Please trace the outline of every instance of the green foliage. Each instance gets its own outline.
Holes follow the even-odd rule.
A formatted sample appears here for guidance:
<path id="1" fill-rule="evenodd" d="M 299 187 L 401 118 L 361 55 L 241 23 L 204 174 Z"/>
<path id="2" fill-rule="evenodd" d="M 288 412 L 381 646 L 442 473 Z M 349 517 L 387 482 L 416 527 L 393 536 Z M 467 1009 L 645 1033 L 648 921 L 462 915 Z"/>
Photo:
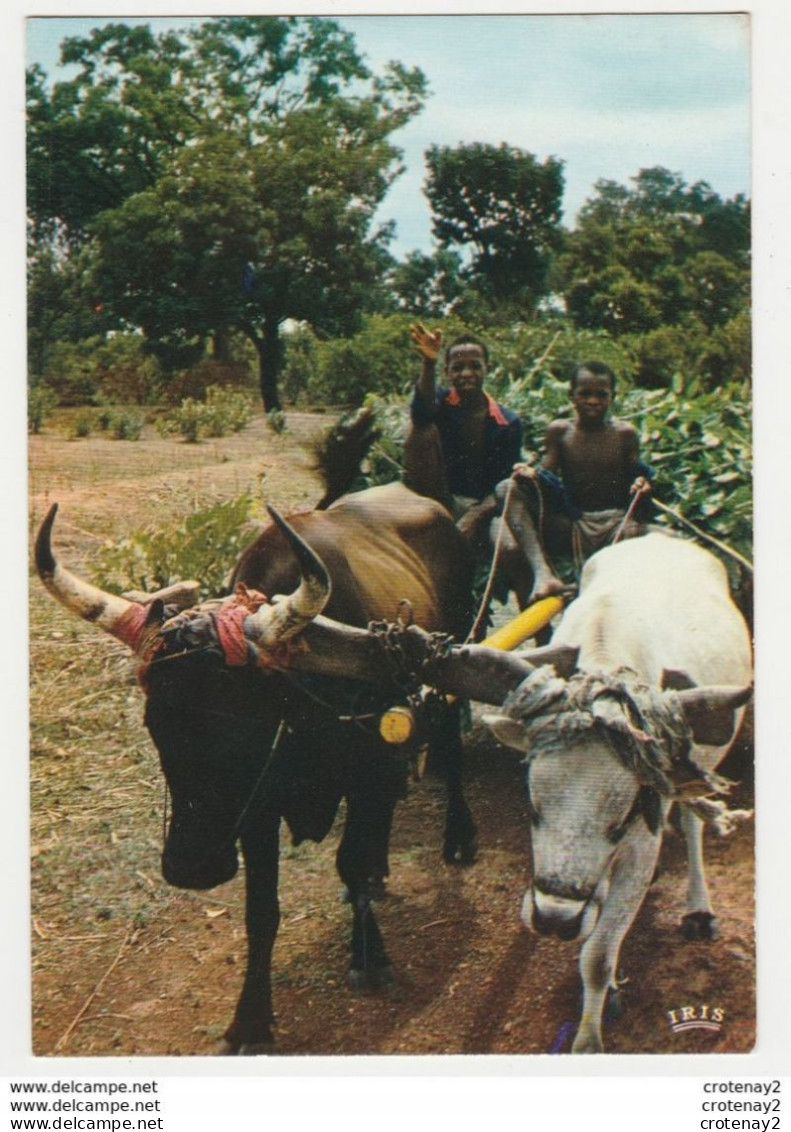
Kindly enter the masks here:
<path id="1" fill-rule="evenodd" d="M 38 384 L 29 390 L 27 403 L 28 431 L 33 434 L 39 434 L 45 422 L 52 414 L 58 405 L 58 395 L 52 388 L 45 384 Z"/>
<path id="2" fill-rule="evenodd" d="M 192 398 L 185 398 L 179 407 L 170 411 L 156 422 L 157 431 L 163 436 L 181 435 L 187 443 L 197 443 L 206 438 L 216 438 L 240 431 L 253 419 L 253 405 L 250 396 L 240 390 L 211 386 L 206 389 L 206 398 L 203 402 Z"/>
<path id="3" fill-rule="evenodd" d="M 399 170 L 399 152 L 388 138 L 420 110 L 427 86 L 422 72 L 391 62 L 374 75 L 356 50 L 353 37 L 333 21 L 307 17 L 216 17 L 178 34 L 112 24 L 65 43 L 62 57 L 78 69 L 77 76 L 50 88 L 35 69 L 29 76 L 29 158 L 31 218 L 40 239 L 63 232 L 72 247 L 91 246 L 91 289 L 115 323 L 141 327 L 148 340 L 170 350 L 189 351 L 208 336 L 239 330 L 247 336 L 258 354 L 261 389 L 266 409 L 279 408 L 280 327 L 287 318 L 308 320 L 325 334 L 348 334 L 374 302 L 386 264 L 389 226 L 374 227 L 375 212 Z"/>
<path id="4" fill-rule="evenodd" d="M 417 251 L 408 254 L 405 260 L 392 268 L 389 275 L 389 284 L 398 310 L 421 319 L 435 319 L 446 315 L 464 295 L 465 287 L 462 277 L 462 260 L 458 253 L 441 248 L 430 256 Z"/>
<path id="5" fill-rule="evenodd" d="M 47 382 L 58 390 L 60 403 L 64 405 L 89 405 L 101 402 L 131 404 L 148 404 L 157 398 L 160 387 L 160 372 L 156 361 L 145 353 L 143 339 L 137 334 L 118 334 L 107 337 L 97 336 L 74 341 L 65 338 L 49 343 L 43 371 Z"/>
<path id="6" fill-rule="evenodd" d="M 472 251 L 472 265 L 463 273 L 477 290 L 497 301 L 518 299 L 530 311 L 546 291 L 551 253 L 559 247 L 564 164 L 552 156 L 541 163 L 531 154 L 508 145 L 473 143 L 452 147 L 432 145 L 425 155 L 428 172 L 425 192 L 431 206 L 433 233 L 443 250 L 454 246 Z"/>
<path id="7" fill-rule="evenodd" d="M 748 382 L 732 382 L 708 393 L 699 379 L 686 380 L 677 374 L 670 389 L 645 390 L 620 379 L 613 413 L 633 423 L 642 436 L 643 458 L 655 468 L 657 498 L 709 534 L 749 557 L 752 539 L 751 421 L 750 389 Z M 553 372 L 551 357 L 539 365 L 541 354 L 509 369 L 508 364 L 495 368 L 487 388 L 503 403 L 519 414 L 525 428 L 525 456 L 534 463 L 540 459 L 547 425 L 555 418 L 572 416 L 568 379 Z M 398 479 L 403 465 L 403 446 L 408 420 L 408 402 L 404 396 L 370 396 L 365 400 L 375 408 L 381 435 L 371 451 L 365 477 L 368 485 Z M 502 354 L 502 341 L 497 342 L 497 358 Z M 601 358 L 599 350 L 591 356 Z"/>
<path id="8" fill-rule="evenodd" d="M 109 425 L 109 432 L 113 439 L 129 441 L 135 441 L 140 439 L 145 422 L 145 415 L 141 413 L 132 411 L 120 411 L 111 415 Z"/>
<path id="9" fill-rule="evenodd" d="M 741 196 L 725 202 L 702 181 L 689 187 L 679 176 L 659 167 L 639 171 L 630 189 L 607 180 L 597 181 L 595 194 L 586 202 L 555 266 L 552 284 L 565 296 L 568 312 L 578 327 L 602 328 L 617 336 L 651 334 L 675 325 L 715 331 L 749 308 L 750 215 L 748 202 Z M 644 354 L 656 353 L 657 340 L 646 345 Z"/>
<path id="10" fill-rule="evenodd" d="M 285 414 L 280 410 L 275 409 L 266 414 L 265 418 L 267 427 L 276 435 L 282 434 L 287 429 L 287 422 Z"/>
<path id="11" fill-rule="evenodd" d="M 89 411 L 84 410 L 76 414 L 73 420 L 72 425 L 71 432 L 74 438 L 87 438 L 93 432 L 95 425 L 95 414 Z"/>
<path id="12" fill-rule="evenodd" d="M 699 363 L 699 370 L 704 388 L 709 389 L 734 383 L 747 383 L 751 381 L 752 369 L 752 337 L 751 318 L 748 311 L 743 311 L 724 325 L 718 327 L 707 337 Z"/>
<path id="13" fill-rule="evenodd" d="M 134 532 L 119 542 L 108 542 L 100 549 L 94 581 L 104 589 L 119 591 L 138 589 L 150 592 L 176 582 L 194 578 L 200 580 L 204 593 L 211 595 L 220 592 L 226 574 L 250 537 L 248 524 L 253 504 L 251 496 L 245 493 L 232 500 L 193 512 L 180 523 L 162 527 L 150 527 Z"/>

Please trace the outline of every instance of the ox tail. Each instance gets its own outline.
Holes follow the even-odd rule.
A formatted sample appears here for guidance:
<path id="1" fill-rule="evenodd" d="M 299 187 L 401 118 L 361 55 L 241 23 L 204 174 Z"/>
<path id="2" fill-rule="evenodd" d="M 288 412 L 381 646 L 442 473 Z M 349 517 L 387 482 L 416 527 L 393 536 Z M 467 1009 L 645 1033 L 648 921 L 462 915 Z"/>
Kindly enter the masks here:
<path id="1" fill-rule="evenodd" d="M 369 486 L 362 480 L 361 465 L 380 433 L 374 409 L 368 405 L 344 416 L 313 446 L 313 467 L 321 479 L 324 487 L 324 494 L 316 506 L 317 511 L 326 509 L 344 494 Z"/>

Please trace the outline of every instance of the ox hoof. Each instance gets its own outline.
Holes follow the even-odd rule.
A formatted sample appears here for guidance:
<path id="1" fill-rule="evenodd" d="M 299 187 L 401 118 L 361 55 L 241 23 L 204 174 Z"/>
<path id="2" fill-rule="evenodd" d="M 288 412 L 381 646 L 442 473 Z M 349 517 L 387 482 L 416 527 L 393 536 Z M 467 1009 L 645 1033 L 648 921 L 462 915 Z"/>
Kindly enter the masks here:
<path id="1" fill-rule="evenodd" d="M 603 1012 L 603 1016 L 606 1022 L 614 1022 L 620 1019 L 623 1015 L 625 1006 L 622 992 L 618 988 L 609 987 Z"/>
<path id="2" fill-rule="evenodd" d="M 216 1053 L 216 1056 L 256 1056 L 271 1055 L 276 1052 L 273 1040 L 237 1043 L 224 1039 Z"/>
<path id="3" fill-rule="evenodd" d="M 477 840 L 474 839 L 470 841 L 461 843 L 454 843 L 446 842 L 443 848 L 443 858 L 445 863 L 452 864 L 470 865 L 474 863 L 477 856 L 478 849 Z"/>
<path id="4" fill-rule="evenodd" d="M 686 941 L 712 941 L 719 938 L 719 932 L 716 919 L 712 913 L 706 912 L 693 912 L 684 916 L 680 926 L 681 933 Z"/>
<path id="5" fill-rule="evenodd" d="M 348 975 L 350 988 L 357 992 L 383 989 L 392 986 L 395 982 L 395 975 L 391 964 L 378 967 L 362 968 L 350 968 Z"/>

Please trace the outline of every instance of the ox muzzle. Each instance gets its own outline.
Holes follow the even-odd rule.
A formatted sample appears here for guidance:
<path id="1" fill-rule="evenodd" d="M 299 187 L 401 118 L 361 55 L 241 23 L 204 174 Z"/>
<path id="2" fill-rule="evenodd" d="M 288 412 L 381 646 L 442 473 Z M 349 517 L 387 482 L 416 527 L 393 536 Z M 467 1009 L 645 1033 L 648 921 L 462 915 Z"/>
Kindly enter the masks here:
<path id="1" fill-rule="evenodd" d="M 233 829 L 224 836 L 223 829 L 227 830 L 227 825 L 208 820 L 186 818 L 175 808 L 168 828 L 161 859 L 162 874 L 167 883 L 175 887 L 198 890 L 206 890 L 231 880 L 238 872 L 238 854 Z"/>
<path id="2" fill-rule="evenodd" d="M 599 906 L 591 896 L 580 898 L 552 893 L 535 884 L 526 894 L 523 901 L 521 917 L 525 926 L 536 934 L 546 936 L 554 936 L 564 941 L 570 941 L 580 938 L 586 938 L 593 930 L 599 917 Z"/>

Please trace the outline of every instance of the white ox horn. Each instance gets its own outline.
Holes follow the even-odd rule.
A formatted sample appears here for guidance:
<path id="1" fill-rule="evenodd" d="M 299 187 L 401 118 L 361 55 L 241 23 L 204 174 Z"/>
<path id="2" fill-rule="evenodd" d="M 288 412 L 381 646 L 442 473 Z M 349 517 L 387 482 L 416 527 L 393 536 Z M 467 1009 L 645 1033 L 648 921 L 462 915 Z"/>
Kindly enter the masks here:
<path id="1" fill-rule="evenodd" d="M 39 577 L 49 592 L 68 609 L 82 618 L 97 625 L 107 632 L 114 633 L 121 620 L 136 604 L 82 580 L 58 563 L 52 551 L 51 534 L 58 508 L 56 503 L 51 507 L 40 528 L 35 545 L 35 562 Z"/>
<path id="2" fill-rule="evenodd" d="M 329 599 L 331 588 L 329 574 L 320 558 L 272 506 L 266 505 L 270 515 L 287 540 L 299 563 L 301 574 L 301 582 L 295 592 L 272 605 L 263 606 L 249 618 L 246 624 L 246 633 L 259 647 L 266 648 L 294 636 L 321 613 Z"/>

